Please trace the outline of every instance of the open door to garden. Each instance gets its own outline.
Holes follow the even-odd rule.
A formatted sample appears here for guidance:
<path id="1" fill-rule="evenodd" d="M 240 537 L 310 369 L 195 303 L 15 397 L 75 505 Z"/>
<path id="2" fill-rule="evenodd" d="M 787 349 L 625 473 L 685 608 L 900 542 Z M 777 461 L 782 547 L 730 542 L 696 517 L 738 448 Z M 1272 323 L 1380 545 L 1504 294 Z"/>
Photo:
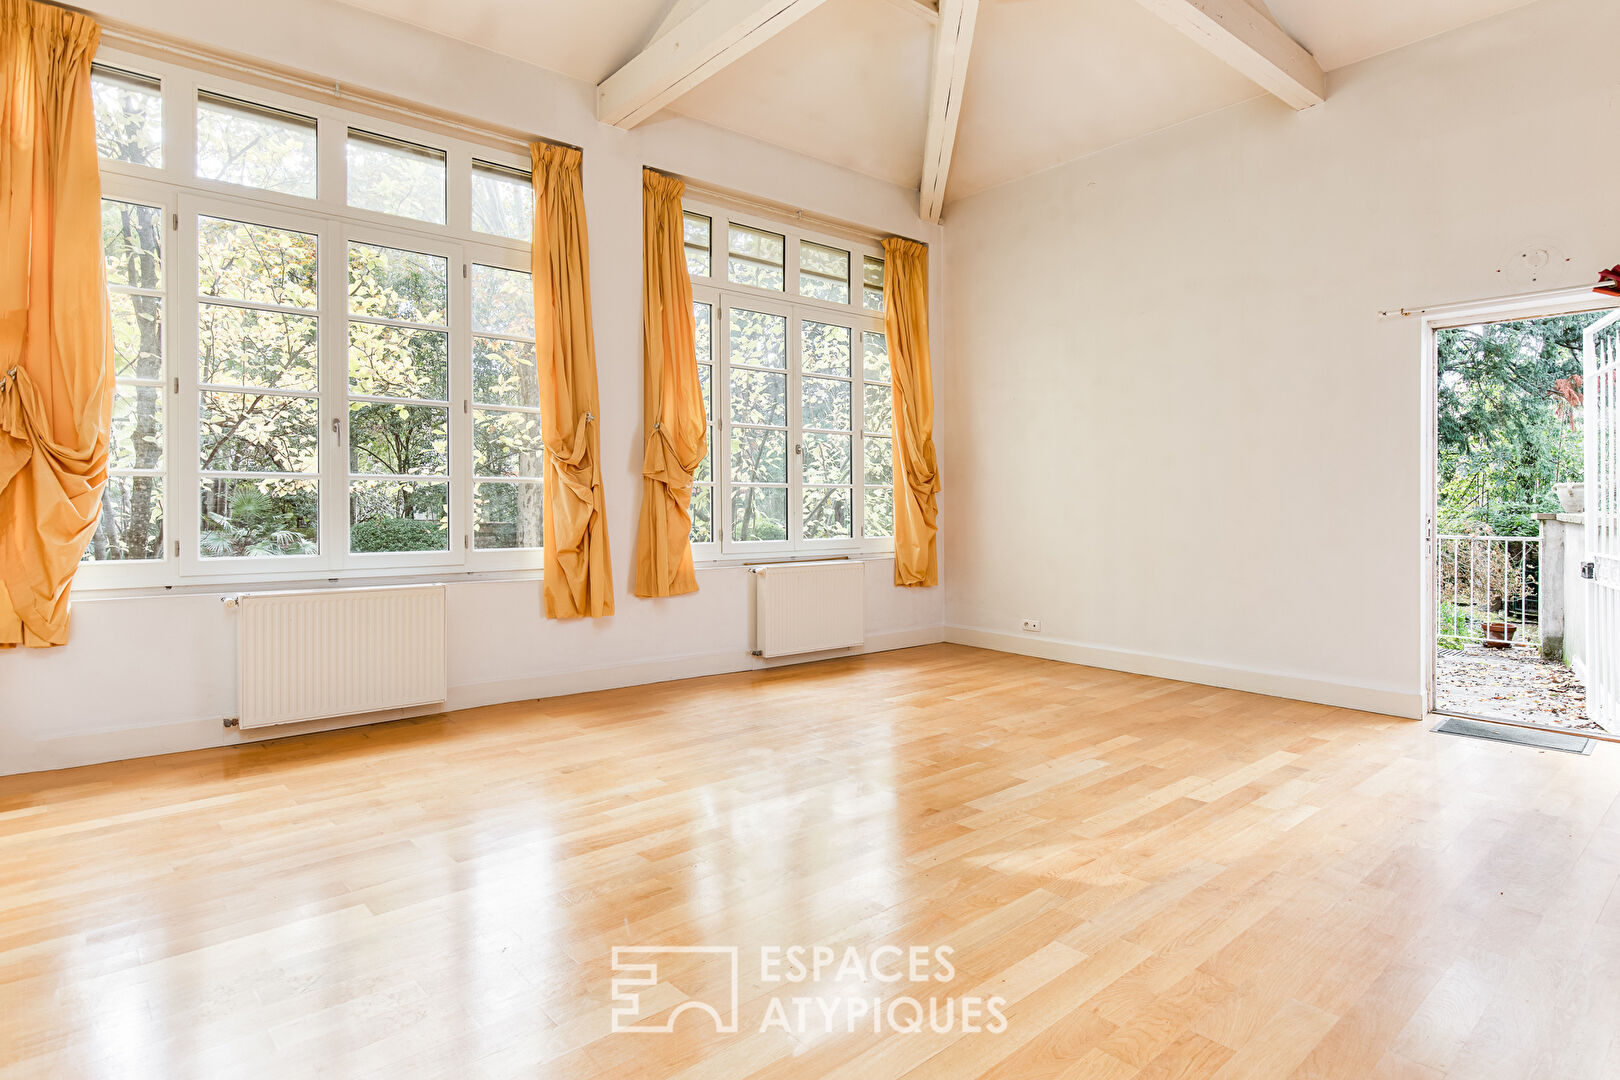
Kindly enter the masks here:
<path id="1" fill-rule="evenodd" d="M 1579 583 L 1583 586 L 1589 644 L 1583 661 L 1590 719 L 1607 732 L 1620 734 L 1620 312 L 1613 312 L 1586 329 L 1584 343 L 1583 385 L 1585 401 L 1585 552 L 1579 566 Z"/>
<path id="2" fill-rule="evenodd" d="M 1620 348 L 1620 313 L 1581 311 L 1568 314 L 1435 326 L 1436 444 L 1432 581 L 1434 614 L 1431 701 L 1434 712 L 1598 735 L 1620 732 L 1614 697 L 1617 679 L 1615 645 L 1620 638 L 1620 531 L 1616 527 L 1616 355 Z M 1608 584 L 1580 576 L 1600 554 L 1608 554 Z"/>

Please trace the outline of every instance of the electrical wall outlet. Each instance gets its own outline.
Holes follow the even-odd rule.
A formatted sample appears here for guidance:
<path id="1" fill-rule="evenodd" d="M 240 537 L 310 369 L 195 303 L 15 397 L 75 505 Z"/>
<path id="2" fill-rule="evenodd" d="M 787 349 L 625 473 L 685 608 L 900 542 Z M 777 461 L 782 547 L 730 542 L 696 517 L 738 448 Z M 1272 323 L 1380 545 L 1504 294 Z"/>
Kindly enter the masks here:
<path id="1" fill-rule="evenodd" d="M 1042 633 L 1042 627 L 1041 621 L 1036 619 L 1023 619 L 1021 628 L 1024 632 L 1033 633 Z"/>

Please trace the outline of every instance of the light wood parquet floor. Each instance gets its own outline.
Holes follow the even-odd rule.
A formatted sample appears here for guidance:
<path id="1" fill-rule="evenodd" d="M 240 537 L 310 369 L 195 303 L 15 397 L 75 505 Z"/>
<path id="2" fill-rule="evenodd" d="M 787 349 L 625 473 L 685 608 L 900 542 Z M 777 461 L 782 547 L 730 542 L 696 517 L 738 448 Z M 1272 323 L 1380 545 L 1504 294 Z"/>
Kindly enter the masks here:
<path id="1" fill-rule="evenodd" d="M 0 781 L 0 1078 L 153 1077 L 970 1078 L 1124 1080 L 1609 1080 L 1620 1071 L 1620 747 L 1578 758 L 1435 735 L 1409 721 L 952 646 L 934 646 L 817 664 L 486 708 L 446 716 Z M 683 1013 L 669 1035 L 611 1031 L 611 948 L 654 944 L 740 947 L 740 1031 L 720 1035 L 706 1017 Z M 755 957 L 760 945 L 951 947 L 955 978 L 925 986 L 861 975 L 789 986 L 762 981 Z M 902 1033 L 846 1023 L 855 999 L 1001 996 L 1006 1030 Z M 723 998 L 727 972 L 699 954 L 667 958 L 630 1019 L 657 1024 L 687 1001 Z M 775 998 L 812 996 L 810 1023 L 761 1026 Z"/>

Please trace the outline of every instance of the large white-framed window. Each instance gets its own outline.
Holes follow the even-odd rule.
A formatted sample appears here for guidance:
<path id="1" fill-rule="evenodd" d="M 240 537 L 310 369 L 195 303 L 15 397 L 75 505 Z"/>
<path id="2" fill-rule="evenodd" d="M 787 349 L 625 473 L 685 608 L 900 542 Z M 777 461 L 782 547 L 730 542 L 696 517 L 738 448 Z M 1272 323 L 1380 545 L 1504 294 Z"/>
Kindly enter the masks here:
<path id="1" fill-rule="evenodd" d="M 692 541 L 696 558 L 887 552 L 893 550 L 892 396 L 882 304 L 883 251 L 872 241 L 805 228 L 791 219 L 691 196 L 684 203 L 687 262 L 692 279 L 697 356 L 710 423 L 710 458 L 694 480 Z"/>
<path id="2" fill-rule="evenodd" d="M 76 582 L 83 589 L 409 574 L 540 569 L 542 464 L 529 251 L 532 205 L 526 146 L 418 128 L 384 109 L 373 113 L 268 80 L 262 85 L 103 48 L 92 77 L 103 188 L 103 224 L 117 369 L 110 475 L 101 522 Z"/>

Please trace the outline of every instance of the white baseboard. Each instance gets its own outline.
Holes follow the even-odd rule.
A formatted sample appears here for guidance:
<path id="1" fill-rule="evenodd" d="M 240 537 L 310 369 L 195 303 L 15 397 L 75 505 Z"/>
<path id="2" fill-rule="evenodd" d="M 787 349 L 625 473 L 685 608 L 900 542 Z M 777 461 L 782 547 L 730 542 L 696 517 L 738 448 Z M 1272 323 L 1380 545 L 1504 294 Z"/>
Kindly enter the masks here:
<path id="1" fill-rule="evenodd" d="M 948 624 L 944 631 L 947 642 L 1088 666 L 1353 709 L 1410 719 L 1423 718 L 1422 693 L 1397 689 L 1328 681 L 1293 675 L 1233 667 L 1074 642 L 1066 640 Z"/>
<path id="2" fill-rule="evenodd" d="M 450 686 L 445 704 L 290 724 L 244 732 L 224 727 L 219 717 L 198 718 L 156 725 L 105 729 L 4 747 L 0 757 L 0 776 L 60 769 L 216 747 L 239 745 L 508 702 L 550 697 L 802 663 L 936 643 L 945 640 L 943 626 L 870 634 L 862 647 L 766 660 L 735 652 L 711 653 L 541 675 L 528 678 Z"/>

